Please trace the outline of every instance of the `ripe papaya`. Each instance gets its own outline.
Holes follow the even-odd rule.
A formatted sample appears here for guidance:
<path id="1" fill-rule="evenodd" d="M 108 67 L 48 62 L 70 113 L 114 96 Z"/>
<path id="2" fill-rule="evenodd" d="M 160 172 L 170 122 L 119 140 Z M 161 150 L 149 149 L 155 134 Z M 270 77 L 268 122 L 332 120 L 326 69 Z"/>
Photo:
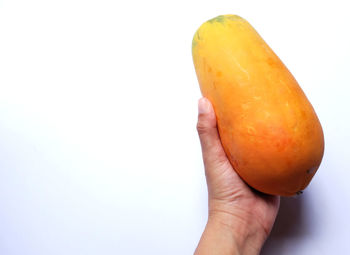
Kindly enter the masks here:
<path id="1" fill-rule="evenodd" d="M 320 165 L 324 151 L 324 137 L 321 125 L 313 107 L 292 74 L 252 26 L 244 19 L 236 15 L 221 15 L 202 24 L 193 37 L 192 48 L 193 60 L 202 95 L 210 100 L 216 113 L 218 130 L 223 147 L 232 166 L 243 180 L 254 189 L 269 194 L 287 196 L 292 196 L 301 192 L 310 182 Z"/>

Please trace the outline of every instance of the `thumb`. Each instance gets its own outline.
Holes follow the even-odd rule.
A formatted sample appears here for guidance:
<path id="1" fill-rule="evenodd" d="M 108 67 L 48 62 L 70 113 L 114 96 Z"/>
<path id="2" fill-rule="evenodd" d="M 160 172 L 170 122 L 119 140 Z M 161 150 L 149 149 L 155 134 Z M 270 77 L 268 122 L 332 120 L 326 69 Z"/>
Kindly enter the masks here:
<path id="1" fill-rule="evenodd" d="M 197 129 L 199 136 L 201 144 L 204 164 L 207 172 L 214 168 L 219 167 L 224 163 L 227 163 L 228 160 L 224 151 L 222 147 L 217 128 L 216 116 L 212 105 L 209 100 L 203 97 L 199 100 L 198 105 L 198 116 Z"/>

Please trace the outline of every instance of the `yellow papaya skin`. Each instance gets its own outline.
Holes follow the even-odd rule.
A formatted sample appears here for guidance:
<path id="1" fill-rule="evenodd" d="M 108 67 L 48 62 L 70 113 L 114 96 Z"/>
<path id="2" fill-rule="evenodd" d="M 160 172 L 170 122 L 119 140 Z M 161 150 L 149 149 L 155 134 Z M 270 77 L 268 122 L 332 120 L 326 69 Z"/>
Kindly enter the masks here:
<path id="1" fill-rule="evenodd" d="M 220 138 L 224 149 L 232 166 L 244 181 L 253 188 L 261 192 L 274 195 L 291 196 L 298 194 L 307 187 L 320 165 L 324 150 L 324 138 L 322 128 L 315 111 L 297 82 L 283 63 L 249 23 L 238 15 L 222 15 L 203 23 L 194 35 L 192 46 L 193 60 L 202 95 L 210 100 L 215 110 Z"/>

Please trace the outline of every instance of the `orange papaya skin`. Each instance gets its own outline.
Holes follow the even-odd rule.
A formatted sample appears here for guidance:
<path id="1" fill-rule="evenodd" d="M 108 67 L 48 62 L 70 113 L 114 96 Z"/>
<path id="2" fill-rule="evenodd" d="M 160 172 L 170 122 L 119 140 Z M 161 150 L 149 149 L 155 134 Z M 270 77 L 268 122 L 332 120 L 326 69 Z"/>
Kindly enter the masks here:
<path id="1" fill-rule="evenodd" d="M 248 22 L 239 16 L 233 15 L 222 15 L 203 23 L 194 36 L 192 46 L 193 60 L 202 95 L 210 100 L 215 110 L 221 142 L 230 162 L 235 170 L 246 183 L 258 191 L 269 194 L 287 196 L 292 196 L 299 193 L 307 187 L 320 165 L 324 150 L 324 138 L 322 128 L 315 111 L 297 82 L 293 76 L 277 56 Z"/>

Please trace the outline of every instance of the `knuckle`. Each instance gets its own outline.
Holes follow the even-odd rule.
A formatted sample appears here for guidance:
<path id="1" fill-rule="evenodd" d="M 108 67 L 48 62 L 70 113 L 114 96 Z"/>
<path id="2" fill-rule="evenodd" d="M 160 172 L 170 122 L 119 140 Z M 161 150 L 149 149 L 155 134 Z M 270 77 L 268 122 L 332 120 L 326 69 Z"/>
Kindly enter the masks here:
<path id="1" fill-rule="evenodd" d="M 208 129 L 209 130 L 207 126 L 201 121 L 198 121 L 196 128 L 199 135 L 200 135 L 208 133 Z"/>

